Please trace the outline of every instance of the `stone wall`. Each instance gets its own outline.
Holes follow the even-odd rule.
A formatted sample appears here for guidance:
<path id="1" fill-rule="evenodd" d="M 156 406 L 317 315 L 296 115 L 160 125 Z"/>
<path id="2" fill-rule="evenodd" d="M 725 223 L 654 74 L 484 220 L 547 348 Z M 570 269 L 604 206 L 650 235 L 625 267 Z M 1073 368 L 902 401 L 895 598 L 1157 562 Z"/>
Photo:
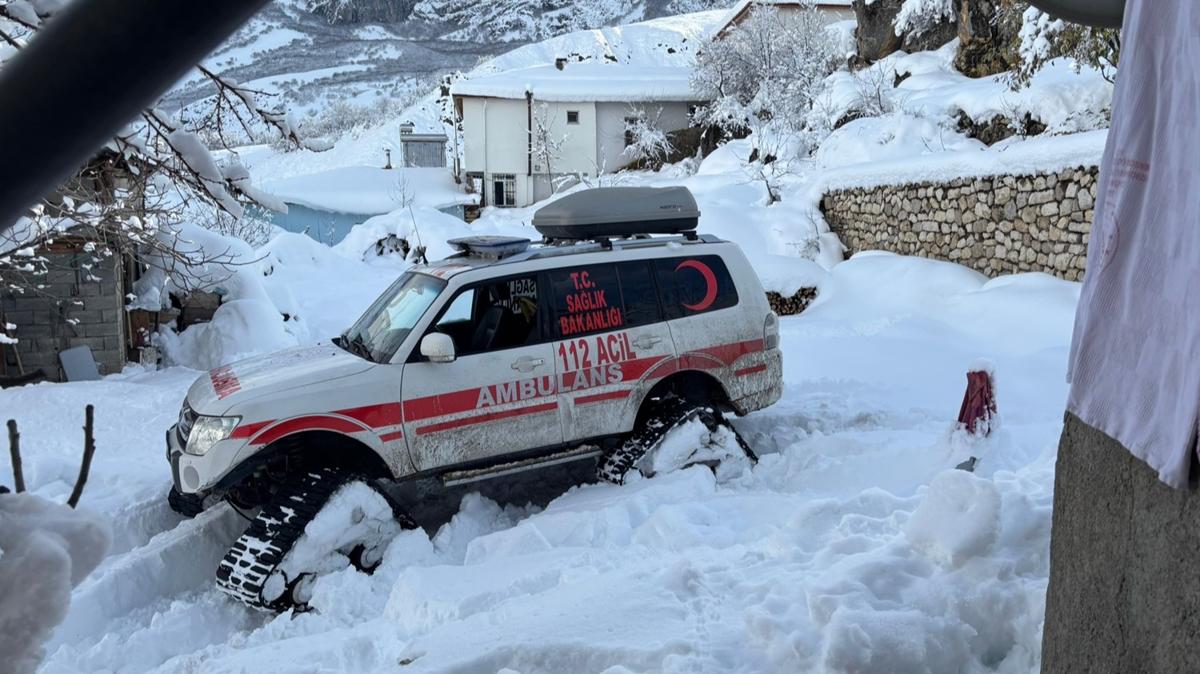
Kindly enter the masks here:
<path id="1" fill-rule="evenodd" d="M 1043 271 L 1068 280 L 1081 280 L 1085 269 L 1087 240 L 1093 215 L 1097 177 L 1096 167 L 1080 167 L 1047 174 L 962 178 L 942 183 L 925 182 L 828 191 L 822 200 L 822 210 L 831 229 L 848 249 L 847 254 L 864 250 L 881 250 L 953 261 L 992 276 L 1016 272 Z"/>
<path id="2" fill-rule="evenodd" d="M 81 250 L 81 242 L 61 239 L 50 246 L 41 248 L 36 252 L 49 260 L 47 274 L 38 280 L 44 283 L 43 294 L 17 293 L 7 290 L 0 292 L 0 312 L 6 321 L 17 326 L 11 334 L 19 340 L 16 346 L 21 368 L 27 373 L 42 369 L 49 379 L 57 381 L 63 379 L 58 355 L 61 350 L 81 345 L 89 345 L 102 375 L 119 372 L 126 361 L 125 316 L 122 286 L 122 265 L 118 256 L 99 257 Z M 0 351 L 0 372 L 14 377 L 20 372 L 12 348 L 6 345 Z M 83 268 L 83 264 L 94 265 L 89 269 Z"/>

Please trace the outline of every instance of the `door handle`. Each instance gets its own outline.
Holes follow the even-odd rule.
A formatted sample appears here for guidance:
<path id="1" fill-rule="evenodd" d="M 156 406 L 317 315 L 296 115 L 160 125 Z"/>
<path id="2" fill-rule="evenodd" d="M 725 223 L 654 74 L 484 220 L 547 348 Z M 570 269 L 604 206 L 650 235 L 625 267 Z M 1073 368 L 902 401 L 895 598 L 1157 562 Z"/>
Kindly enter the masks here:
<path id="1" fill-rule="evenodd" d="M 544 365 L 544 359 L 540 358 L 534 358 L 527 356 L 522 356 L 511 364 L 512 369 L 522 372 L 529 372 Z"/>
<path id="2" fill-rule="evenodd" d="M 657 336 L 646 333 L 644 333 L 637 336 L 632 342 L 635 347 L 645 350 L 650 348 L 662 341 L 662 338 Z"/>

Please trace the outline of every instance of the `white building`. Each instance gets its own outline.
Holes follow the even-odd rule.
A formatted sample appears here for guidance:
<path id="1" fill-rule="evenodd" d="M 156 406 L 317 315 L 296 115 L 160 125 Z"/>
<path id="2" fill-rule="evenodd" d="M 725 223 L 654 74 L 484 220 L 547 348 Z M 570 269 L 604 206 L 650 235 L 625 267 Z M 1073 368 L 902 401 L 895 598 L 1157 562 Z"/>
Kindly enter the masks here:
<path id="1" fill-rule="evenodd" d="M 560 58 L 556 65 L 540 66 L 481 76 L 455 83 L 450 90 L 462 124 L 463 156 L 462 173 L 482 195 L 483 205 L 524 206 L 552 195 L 556 178 L 577 175 L 593 176 L 618 170 L 632 161 L 627 152 L 626 120 L 643 112 L 666 132 L 688 128 L 690 114 L 700 97 L 691 89 L 689 68 L 636 66 L 605 63 L 567 63 Z"/>

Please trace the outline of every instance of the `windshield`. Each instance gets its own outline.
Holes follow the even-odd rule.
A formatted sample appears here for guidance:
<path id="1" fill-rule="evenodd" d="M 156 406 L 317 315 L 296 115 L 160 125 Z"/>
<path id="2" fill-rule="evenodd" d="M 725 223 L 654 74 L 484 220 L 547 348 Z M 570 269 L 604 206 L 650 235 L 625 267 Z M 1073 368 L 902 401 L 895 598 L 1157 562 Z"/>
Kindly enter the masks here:
<path id="1" fill-rule="evenodd" d="M 422 274 L 409 272 L 402 276 L 370 306 L 367 311 L 335 342 L 340 346 L 363 357 L 378 363 L 388 362 L 395 352 L 446 285 L 445 281 Z"/>

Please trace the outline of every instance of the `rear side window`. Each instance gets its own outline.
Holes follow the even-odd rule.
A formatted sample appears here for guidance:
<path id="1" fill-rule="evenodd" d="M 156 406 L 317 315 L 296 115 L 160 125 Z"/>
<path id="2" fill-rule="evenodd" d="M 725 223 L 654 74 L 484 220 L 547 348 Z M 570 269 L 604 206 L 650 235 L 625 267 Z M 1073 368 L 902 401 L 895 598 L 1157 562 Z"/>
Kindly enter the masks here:
<path id="1" fill-rule="evenodd" d="M 664 315 L 669 320 L 732 307 L 738 303 L 737 289 L 722 259 L 714 254 L 685 257 L 657 259 L 654 264 Z"/>
<path id="2" fill-rule="evenodd" d="M 556 339 L 571 338 L 643 325 L 661 320 L 661 313 L 651 269 L 646 260 L 611 264 L 590 265 L 551 270 L 548 274 L 552 300 L 553 318 L 552 336 Z"/>

